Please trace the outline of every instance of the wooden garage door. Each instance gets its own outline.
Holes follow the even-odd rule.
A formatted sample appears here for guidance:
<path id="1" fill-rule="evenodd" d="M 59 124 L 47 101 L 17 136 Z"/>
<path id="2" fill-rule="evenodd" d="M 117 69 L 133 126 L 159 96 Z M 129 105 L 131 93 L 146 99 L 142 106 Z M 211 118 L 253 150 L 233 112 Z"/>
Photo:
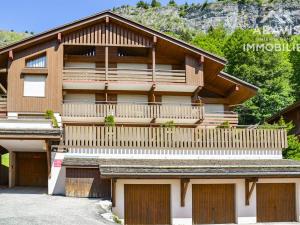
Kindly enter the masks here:
<path id="1" fill-rule="evenodd" d="M 80 197 L 101 198 L 110 198 L 111 188 L 111 180 L 107 179 L 100 179 L 100 173 L 98 168 L 66 168 L 66 180 L 65 182 L 66 196 L 71 197 Z"/>
<path id="2" fill-rule="evenodd" d="M 290 183 L 282 184 L 278 184 L 271 183 L 267 184 L 257 184 L 256 189 L 257 187 L 257 222 L 286 222 L 295 221 L 296 218 L 295 213 L 295 184 Z"/>
<path id="3" fill-rule="evenodd" d="M 193 209 L 193 224 L 212 224 L 231 223 L 235 223 L 235 198 L 234 196 L 235 192 L 235 188 L 234 184 L 198 184 L 192 184 L 192 195 L 193 201 L 192 199 Z"/>
<path id="4" fill-rule="evenodd" d="M 46 153 L 33 153 L 24 152 L 20 153 L 16 153 L 16 185 L 19 186 L 31 186 L 46 187 L 47 185 L 48 180 L 47 169 L 47 164 Z"/>
<path id="5" fill-rule="evenodd" d="M 146 224 L 171 224 L 170 205 L 170 185 L 166 184 L 157 184 L 153 185 L 149 184 L 125 184 L 124 188 L 125 194 L 124 199 L 125 197 L 125 223 L 130 225 L 137 224 L 141 225 Z"/>

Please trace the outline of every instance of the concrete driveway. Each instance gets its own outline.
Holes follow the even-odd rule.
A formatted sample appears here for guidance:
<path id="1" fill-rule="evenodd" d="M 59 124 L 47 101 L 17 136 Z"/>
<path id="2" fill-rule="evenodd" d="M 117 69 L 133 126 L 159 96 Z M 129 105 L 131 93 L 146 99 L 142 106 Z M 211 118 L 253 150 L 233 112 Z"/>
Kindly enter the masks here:
<path id="1" fill-rule="evenodd" d="M 57 225 L 61 224 L 68 225 L 112 225 L 114 224 L 102 218 L 100 214 L 104 212 L 102 208 L 96 203 L 100 200 L 95 199 L 73 198 L 68 198 L 60 196 L 50 196 L 45 193 L 46 189 L 26 188 L 5 189 L 0 187 L 0 225 Z"/>

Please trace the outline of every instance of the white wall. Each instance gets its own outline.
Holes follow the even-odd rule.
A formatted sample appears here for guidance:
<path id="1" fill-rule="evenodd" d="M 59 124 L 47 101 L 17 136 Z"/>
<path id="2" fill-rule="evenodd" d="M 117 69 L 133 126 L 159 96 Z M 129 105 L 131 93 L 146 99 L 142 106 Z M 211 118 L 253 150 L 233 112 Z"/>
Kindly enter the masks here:
<path id="1" fill-rule="evenodd" d="M 224 113 L 224 105 L 222 104 L 205 104 L 204 109 L 205 109 L 205 113 Z"/>
<path id="2" fill-rule="evenodd" d="M 67 103 L 72 103 L 72 102 L 76 103 L 80 102 L 78 103 L 95 103 L 96 99 L 95 94 L 66 94 L 64 97 L 64 101 Z"/>
<path id="3" fill-rule="evenodd" d="M 170 149 L 162 148 L 118 148 L 111 147 L 107 148 L 70 148 L 69 151 L 70 154 L 82 157 L 86 156 L 93 157 L 109 158 L 140 159 L 246 159 L 282 159 L 282 150 L 280 149 L 242 149 L 198 149 L 198 150 L 186 148 L 175 149 L 169 148 Z"/>
<path id="4" fill-rule="evenodd" d="M 173 96 L 163 95 L 162 98 L 162 104 L 173 104 L 177 105 L 180 104 L 184 104 L 191 105 L 191 96 Z"/>
<path id="5" fill-rule="evenodd" d="M 48 194 L 52 195 L 65 195 L 65 185 L 66 171 L 65 167 L 59 167 L 55 166 L 55 160 L 60 160 L 61 162 L 64 158 L 65 154 L 63 153 L 58 153 L 52 152 L 51 155 L 51 176 L 49 180 L 48 178 Z"/>
<path id="6" fill-rule="evenodd" d="M 135 70 L 138 69 L 145 70 L 143 69 L 148 69 L 148 65 L 147 64 L 143 64 L 127 63 L 118 63 L 117 66 L 118 69 L 131 69 Z"/>
<path id="7" fill-rule="evenodd" d="M 50 120 L 34 119 L 2 119 L 4 120 L 0 120 L 0 129 L 50 129 L 52 128 L 52 124 Z"/>
<path id="8" fill-rule="evenodd" d="M 117 97 L 117 102 L 120 103 L 147 103 L 148 101 L 148 96 L 146 95 L 130 95 L 118 94 Z"/>
<path id="9" fill-rule="evenodd" d="M 87 68 L 94 69 L 96 68 L 96 64 L 95 63 L 83 62 L 67 62 L 66 64 L 65 62 L 65 67 L 78 68 Z"/>
<path id="10" fill-rule="evenodd" d="M 171 206 L 172 224 L 179 225 L 192 225 L 192 184 L 235 184 L 236 215 L 236 223 L 242 224 L 243 223 L 256 223 L 256 189 L 254 189 L 253 193 L 250 199 L 250 205 L 248 206 L 245 205 L 245 179 L 192 179 L 189 184 L 186 195 L 185 202 L 185 207 L 180 207 L 180 180 L 162 179 L 150 179 L 146 180 L 136 179 L 131 180 L 127 179 L 118 179 L 116 185 L 116 207 L 113 208 L 113 211 L 119 218 L 124 219 L 124 184 L 171 184 Z M 297 217 L 299 221 L 299 205 L 300 201 L 299 197 L 300 191 L 300 179 L 259 179 L 259 183 L 296 183 L 296 189 Z"/>

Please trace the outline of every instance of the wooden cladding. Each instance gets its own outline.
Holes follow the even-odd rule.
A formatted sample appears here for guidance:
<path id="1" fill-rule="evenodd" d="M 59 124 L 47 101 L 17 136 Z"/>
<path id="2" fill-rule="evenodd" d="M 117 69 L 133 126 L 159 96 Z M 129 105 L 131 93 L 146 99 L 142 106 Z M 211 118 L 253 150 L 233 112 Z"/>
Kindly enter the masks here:
<path id="1" fill-rule="evenodd" d="M 204 148 L 211 149 L 281 149 L 287 147 L 287 135 L 285 129 L 239 129 L 235 128 L 231 129 L 193 128 L 173 128 L 151 127 L 113 127 L 91 126 L 67 126 L 65 128 L 65 146 L 82 147 L 131 147 L 154 148 L 179 148 L 200 149 Z"/>
<path id="2" fill-rule="evenodd" d="M 65 182 L 66 189 L 66 197 L 79 197 L 100 198 L 110 198 L 111 188 L 111 180 L 107 179 L 100 179 L 100 173 L 98 168 L 66 168 L 66 184 Z"/>
<path id="3" fill-rule="evenodd" d="M 130 225 L 141 225 L 146 224 L 151 225 L 159 224 L 164 225 L 171 224 L 171 188 L 169 184 L 124 184 L 124 198 L 125 206 L 124 204 L 125 216 L 125 224 Z"/>
<path id="4" fill-rule="evenodd" d="M 257 200 L 257 222 L 292 222 L 296 221 L 296 204 L 295 200 L 296 198 L 295 187 L 295 183 L 268 183 L 264 184 L 260 183 L 256 185 L 257 195 L 256 194 Z"/>
<path id="5" fill-rule="evenodd" d="M 64 68 L 63 73 L 63 80 L 80 81 L 113 81 L 144 82 L 154 82 L 152 81 L 171 83 L 186 83 L 186 75 L 184 70 L 159 70 L 155 71 L 155 77 L 153 77 L 153 71 L 150 69 L 133 69 L 105 68 L 99 68 L 95 69 L 85 68 Z"/>
<path id="6" fill-rule="evenodd" d="M 108 115 L 114 115 L 115 117 L 128 118 L 159 118 L 182 119 L 194 119 L 199 120 L 203 119 L 204 113 L 204 106 L 165 105 L 157 105 L 135 104 L 88 104 L 68 103 L 64 103 L 63 106 L 63 117 L 105 117 Z"/>
<path id="7" fill-rule="evenodd" d="M 75 44 L 82 45 L 86 44 L 93 45 L 100 45 L 121 46 L 147 47 L 151 47 L 153 43 L 152 38 L 143 35 L 137 32 L 133 31 L 129 29 L 113 23 L 104 24 L 106 23 L 99 23 L 101 24 L 96 24 L 92 26 L 84 28 L 69 34 L 63 37 L 63 44 Z"/>

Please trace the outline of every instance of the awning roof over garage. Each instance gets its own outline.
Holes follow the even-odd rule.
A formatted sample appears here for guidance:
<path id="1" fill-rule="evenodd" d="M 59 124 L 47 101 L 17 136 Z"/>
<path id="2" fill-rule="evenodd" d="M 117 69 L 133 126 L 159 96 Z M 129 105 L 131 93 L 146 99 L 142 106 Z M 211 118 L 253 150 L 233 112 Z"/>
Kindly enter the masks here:
<path id="1" fill-rule="evenodd" d="M 103 178 L 217 178 L 229 178 L 264 177 L 300 177 L 300 162 L 291 160 L 155 160 L 111 159 L 79 158 L 68 157 L 64 159 L 63 165 L 69 167 L 99 167 L 101 176 Z"/>
<path id="2" fill-rule="evenodd" d="M 50 129 L 31 129 L 25 128 L 27 129 L 23 129 L 19 128 L 21 129 L 0 129 L 0 139 L 59 139 L 61 135 L 62 131 L 59 129 L 52 128 Z"/>

